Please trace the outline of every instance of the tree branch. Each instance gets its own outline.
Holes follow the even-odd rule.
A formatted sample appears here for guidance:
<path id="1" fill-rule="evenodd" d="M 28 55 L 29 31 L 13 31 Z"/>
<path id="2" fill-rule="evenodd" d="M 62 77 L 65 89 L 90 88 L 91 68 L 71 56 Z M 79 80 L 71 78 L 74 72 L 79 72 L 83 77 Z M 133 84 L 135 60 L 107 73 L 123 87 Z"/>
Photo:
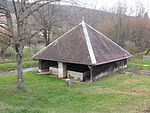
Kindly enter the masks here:
<path id="1" fill-rule="evenodd" d="M 61 1 L 59 0 L 53 0 L 51 1 L 46 2 L 48 3 L 43 3 L 43 4 L 39 6 L 35 9 L 27 13 L 28 14 L 24 16 L 19 22 L 22 22 L 23 21 L 35 12 L 40 8 L 41 8 L 46 5 L 51 3 L 54 2 Z M 39 3 L 37 2 L 35 3 L 33 4 L 35 4 Z M 27 9 L 26 13 L 28 11 Z M 39 1 L 40 1 L 41 0 L 39 0 Z M 31 8 L 31 7 L 30 6 L 30 8 Z"/>
<path id="2" fill-rule="evenodd" d="M 1 14 L 0 17 L 5 17 L 5 14 Z"/>
<path id="3" fill-rule="evenodd" d="M 0 22 L 0 24 L 2 24 L 6 25 L 7 27 L 7 23 L 3 22 Z M 1 27 L 3 25 L 0 26 Z"/>
<path id="4" fill-rule="evenodd" d="M 0 31 L 1 34 L 4 34 L 1 36 L 5 35 L 11 37 L 13 36 L 11 35 Z"/>
<path id="5" fill-rule="evenodd" d="M 10 44 L 12 43 L 7 43 L 7 41 L 5 41 L 5 40 L 0 38 L 0 42 L 8 46 L 12 45 Z M 0 34 L 0 37 L 2 37 L 4 36 Z"/>
<path id="6" fill-rule="evenodd" d="M 6 30 L 8 31 L 8 30 L 5 26 L 1 25 L 0 26 L 1 27 Z M 0 24 L 1 24 L 1 23 L 0 22 Z"/>
<path id="7" fill-rule="evenodd" d="M 11 1 L 13 1 L 13 5 L 15 12 L 17 24 L 18 33 L 19 31 L 19 25 L 18 27 L 19 23 L 19 19 L 17 11 L 17 8 L 14 0 Z"/>

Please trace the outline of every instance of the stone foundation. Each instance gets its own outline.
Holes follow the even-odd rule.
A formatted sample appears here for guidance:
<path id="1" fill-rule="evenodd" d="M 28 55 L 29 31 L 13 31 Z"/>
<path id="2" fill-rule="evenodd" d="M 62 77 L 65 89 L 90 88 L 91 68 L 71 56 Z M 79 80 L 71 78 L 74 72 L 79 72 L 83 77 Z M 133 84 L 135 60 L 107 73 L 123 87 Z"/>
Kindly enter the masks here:
<path id="1" fill-rule="evenodd" d="M 71 78 L 76 79 L 74 80 L 84 81 L 84 77 L 88 76 L 90 72 L 79 72 L 68 70 L 66 72 L 66 76 L 67 78 Z M 58 72 L 58 68 L 52 67 L 50 67 L 49 70 L 50 74 L 54 75 L 58 75 L 59 77 Z"/>

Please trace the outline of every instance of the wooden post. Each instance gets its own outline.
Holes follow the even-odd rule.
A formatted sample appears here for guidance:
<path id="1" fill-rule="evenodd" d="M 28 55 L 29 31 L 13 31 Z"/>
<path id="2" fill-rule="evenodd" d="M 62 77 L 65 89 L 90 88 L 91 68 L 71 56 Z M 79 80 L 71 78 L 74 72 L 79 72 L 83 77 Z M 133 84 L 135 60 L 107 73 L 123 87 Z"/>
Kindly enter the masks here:
<path id="1" fill-rule="evenodd" d="M 66 64 L 62 62 L 58 62 L 58 77 L 61 78 L 65 78 L 67 74 L 66 71 Z"/>
<path id="2" fill-rule="evenodd" d="M 39 66 L 38 72 L 40 72 L 41 74 L 42 70 L 41 72 L 42 68 L 42 60 L 39 59 L 38 62 L 38 68 Z"/>
<path id="3" fill-rule="evenodd" d="M 93 67 L 92 66 L 88 66 L 90 70 L 90 82 L 94 81 L 93 80 Z"/>

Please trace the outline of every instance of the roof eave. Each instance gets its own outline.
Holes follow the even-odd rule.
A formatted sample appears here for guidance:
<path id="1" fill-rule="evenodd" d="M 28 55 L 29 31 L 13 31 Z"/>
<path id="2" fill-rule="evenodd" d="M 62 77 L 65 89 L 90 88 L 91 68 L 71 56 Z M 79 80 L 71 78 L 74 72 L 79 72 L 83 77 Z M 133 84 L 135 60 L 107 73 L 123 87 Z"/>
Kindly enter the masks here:
<path id="1" fill-rule="evenodd" d="M 76 64 L 87 65 L 91 65 L 93 64 L 82 63 L 76 62 L 72 62 L 59 60 L 52 59 L 42 58 L 33 57 L 34 60 L 46 60 L 59 62 L 70 63 Z"/>
<path id="2" fill-rule="evenodd" d="M 109 63 L 116 61 L 117 61 L 130 58 L 132 57 L 132 55 L 127 57 L 117 59 L 104 62 L 93 64 L 82 63 L 76 62 L 72 62 L 59 60 L 49 59 L 45 58 L 41 58 L 33 57 L 34 60 L 47 60 L 61 62 L 68 63 L 79 64 L 84 65 L 95 66 Z"/>
<path id="3" fill-rule="evenodd" d="M 95 66 L 104 64 L 111 63 L 112 62 L 121 60 L 131 58 L 133 55 L 130 56 L 117 59 L 104 62 L 93 64 L 90 66 Z"/>

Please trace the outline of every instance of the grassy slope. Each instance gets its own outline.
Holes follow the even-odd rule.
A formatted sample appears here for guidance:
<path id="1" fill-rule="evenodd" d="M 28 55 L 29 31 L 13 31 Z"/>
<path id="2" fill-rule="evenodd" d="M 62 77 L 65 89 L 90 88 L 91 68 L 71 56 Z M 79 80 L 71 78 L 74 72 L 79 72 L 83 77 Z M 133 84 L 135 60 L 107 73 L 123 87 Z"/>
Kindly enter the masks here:
<path id="1" fill-rule="evenodd" d="M 150 76 L 146 76 L 131 74 L 113 74 L 93 83 L 87 84 L 76 83 L 72 83 L 72 87 L 69 89 L 65 87 L 65 82 L 59 79 L 47 76 L 38 74 L 34 71 L 25 73 L 25 85 L 27 90 L 23 91 L 15 91 L 13 87 L 15 87 L 16 83 L 16 75 L 8 75 L 0 76 L 0 113 L 61 113 L 77 113 L 75 112 L 84 113 L 101 112 L 101 113 L 105 112 L 118 113 L 133 113 L 144 112 L 144 110 L 150 110 Z M 129 68 L 137 68 L 141 69 L 150 70 L 150 67 L 146 67 L 141 65 L 149 65 L 150 62 L 144 62 L 137 58 L 129 60 Z M 0 66 L 0 68 L 4 68 L 7 66 Z"/>
<path id="2" fill-rule="evenodd" d="M 16 58 L 14 57 L 12 58 L 5 58 L 4 61 L 16 61 Z M 23 57 L 24 60 L 32 59 L 32 57 Z"/>
<path id="3" fill-rule="evenodd" d="M 39 45 L 36 47 L 36 51 L 34 51 L 32 47 L 29 49 L 30 48 L 26 46 L 23 50 L 23 56 L 25 57 L 29 57 L 27 56 L 32 55 L 36 53 L 41 50 L 44 46 Z M 6 53 L 13 53 L 15 56 L 15 53 L 13 49 L 12 48 L 8 48 L 6 51 Z"/>
<path id="4" fill-rule="evenodd" d="M 150 83 L 150 77 L 146 76 L 130 74 L 113 74 L 98 81 L 90 84 L 73 83 L 70 89 L 65 87 L 65 82 L 59 79 L 47 76 L 37 74 L 37 72 L 34 71 L 25 73 L 25 85 L 28 90 L 22 91 L 16 91 L 11 88 L 16 86 L 16 75 L 10 75 L 0 76 L 0 113 L 61 113 L 77 113 L 75 112 L 83 113 L 102 112 L 123 113 L 127 113 L 142 112 L 142 110 L 146 110 L 150 109 L 150 87 L 149 89 Z"/>
<path id="5" fill-rule="evenodd" d="M 137 69 L 148 70 L 150 71 L 150 61 L 142 61 L 142 55 L 137 55 L 135 56 L 131 59 L 129 60 L 128 67 L 131 68 Z M 146 65 L 146 66 L 145 67 L 145 65 Z"/>
<path id="6" fill-rule="evenodd" d="M 145 70 L 149 70 L 150 72 L 150 61 L 133 61 L 135 62 L 130 62 L 128 65 L 129 68 L 140 69 Z"/>
<path id="7" fill-rule="evenodd" d="M 15 63 L 10 63 L 0 64 L 0 72 L 5 71 L 7 71 L 12 70 L 16 68 L 16 63 L 14 62 Z M 30 55 L 36 54 L 35 53 L 31 47 L 31 49 L 29 52 L 29 48 L 25 47 L 27 48 L 24 48 L 23 55 L 24 55 L 23 59 L 32 59 L 31 55 L 29 58 L 29 54 Z M 23 62 L 24 68 L 37 66 L 38 62 L 36 61 L 25 61 Z M 13 61 L 17 59 L 14 57 L 10 58 L 3 58 L 4 61 Z M 15 54 L 12 48 L 8 48 L 7 51 L 8 53 L 11 52 Z M 40 48 L 43 48 L 43 46 L 37 46 L 37 52 L 42 49 Z"/>

